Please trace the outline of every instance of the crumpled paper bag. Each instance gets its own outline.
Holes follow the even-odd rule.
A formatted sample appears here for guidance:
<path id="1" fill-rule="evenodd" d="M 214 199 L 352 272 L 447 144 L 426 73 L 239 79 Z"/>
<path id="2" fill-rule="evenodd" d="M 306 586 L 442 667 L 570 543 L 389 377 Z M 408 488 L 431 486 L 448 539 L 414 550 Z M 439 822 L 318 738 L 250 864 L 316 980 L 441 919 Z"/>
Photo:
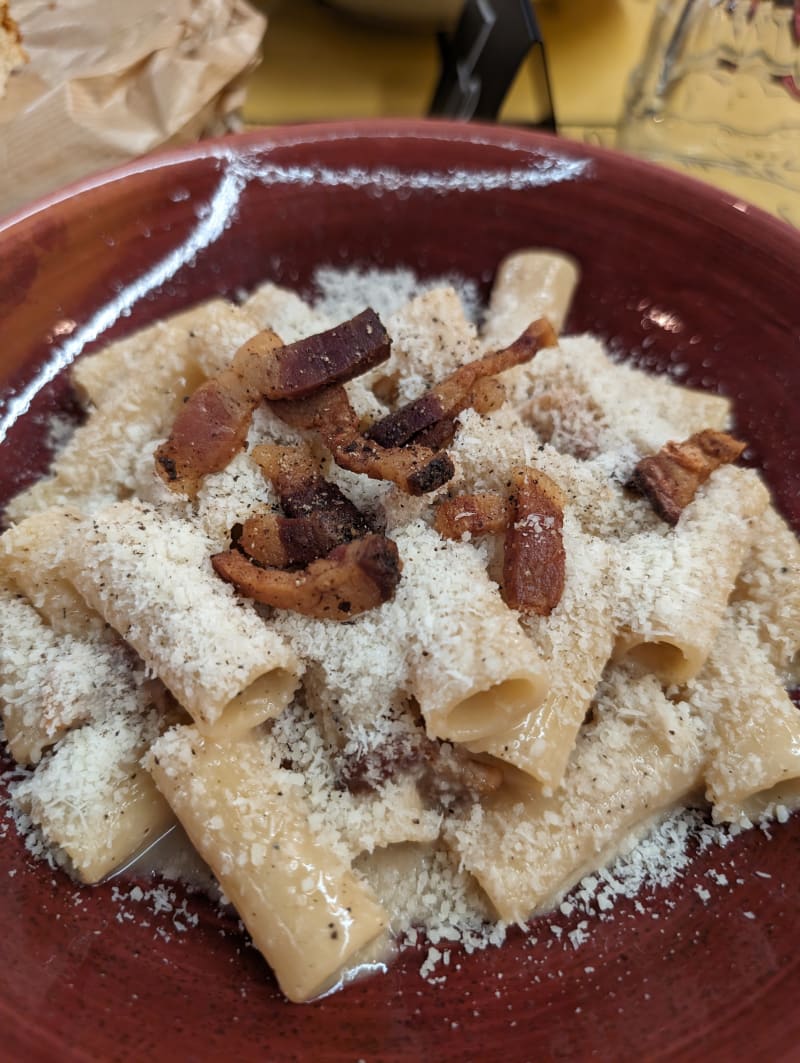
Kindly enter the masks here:
<path id="1" fill-rule="evenodd" d="M 267 19 L 241 0 L 14 0 L 13 13 L 21 28 L 30 63 L 10 79 L 6 96 L 0 103 L 0 215 L 80 177 L 167 145 L 188 142 L 201 136 L 225 131 L 244 98 L 244 76 L 256 64 Z"/>

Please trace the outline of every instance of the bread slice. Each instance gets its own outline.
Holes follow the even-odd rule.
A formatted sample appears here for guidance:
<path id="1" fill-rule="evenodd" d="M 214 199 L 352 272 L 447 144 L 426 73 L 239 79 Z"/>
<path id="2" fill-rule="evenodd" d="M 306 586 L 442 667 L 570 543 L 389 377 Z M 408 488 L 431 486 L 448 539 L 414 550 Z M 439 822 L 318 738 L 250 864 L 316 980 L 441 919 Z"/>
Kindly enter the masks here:
<path id="1" fill-rule="evenodd" d="M 18 26 L 12 17 L 7 0 L 0 0 L 0 99 L 5 93 L 8 79 L 13 72 L 27 62 L 28 58 L 22 46 L 22 37 Z"/>

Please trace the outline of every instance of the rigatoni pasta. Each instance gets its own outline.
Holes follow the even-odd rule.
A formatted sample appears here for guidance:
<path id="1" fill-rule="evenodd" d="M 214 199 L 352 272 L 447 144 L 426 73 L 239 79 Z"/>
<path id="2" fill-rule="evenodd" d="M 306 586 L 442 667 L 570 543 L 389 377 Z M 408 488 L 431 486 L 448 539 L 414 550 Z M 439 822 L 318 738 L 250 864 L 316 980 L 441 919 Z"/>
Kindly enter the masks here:
<path id="1" fill-rule="evenodd" d="M 0 637 L 0 700 L 6 740 L 14 760 L 22 765 L 38 763 L 44 750 L 54 745 L 71 729 L 90 720 L 101 718 L 120 700 L 133 696 L 143 677 L 137 677 L 125 647 L 115 646 L 100 636 L 79 637 L 54 631 L 31 604 L 17 591 L 6 585 L 0 587 L 3 621 Z"/>
<path id="2" fill-rule="evenodd" d="M 689 686 L 692 701 L 704 716 L 710 736 L 705 781 L 716 820 L 749 823 L 769 803 L 771 790 L 796 783 L 800 777 L 800 714 L 787 693 L 775 668 L 741 605 L 737 603 L 728 608 L 714 646 L 703 669 Z"/>
<path id="3" fill-rule="evenodd" d="M 102 620 L 64 575 L 61 554 L 63 544 L 81 522 L 83 514 L 73 509 L 52 507 L 39 513 L 33 513 L 7 530 L 0 539 L 0 570 L 29 601 L 34 606 L 55 632 L 80 636 L 96 632 L 104 625 Z"/>
<path id="4" fill-rule="evenodd" d="M 736 602 L 739 616 L 747 623 L 756 627 L 760 644 L 786 685 L 797 682 L 797 658 L 800 651 L 800 543 L 784 519 L 770 505 L 757 523 L 750 552 L 744 560 L 730 599 Z"/>
<path id="5" fill-rule="evenodd" d="M 238 910 L 255 943 L 271 965 L 285 994 L 292 1000 L 304 1001 L 330 988 L 347 964 L 384 932 L 388 920 L 385 912 L 343 861 L 316 843 L 296 780 L 276 763 L 269 738 L 246 737 L 221 746 L 192 728 L 176 728 L 154 744 L 146 763 L 195 845 Z"/>
<path id="6" fill-rule="evenodd" d="M 176 819 L 223 888 L 290 1000 L 309 1000 L 347 979 L 349 968 L 373 964 L 387 941 L 393 903 L 386 883 L 439 867 L 425 911 L 450 904 L 437 883 L 461 881 L 464 924 L 522 922 L 555 904 L 583 874 L 604 864 L 681 802 L 706 800 L 715 820 L 746 826 L 762 815 L 782 815 L 800 799 L 798 715 L 787 693 L 800 645 L 800 548 L 757 475 L 722 458 L 682 490 L 682 509 L 669 524 L 632 473 L 663 446 L 705 432 L 712 448 L 729 422 L 729 401 L 621 365 L 591 336 L 557 337 L 542 313 L 560 330 L 576 279 L 576 264 L 558 253 L 521 251 L 501 264 L 482 328 L 471 320 L 453 286 L 434 287 L 389 310 L 362 332 L 269 282 L 238 306 L 218 299 L 126 338 L 77 363 L 73 378 L 89 414 L 42 481 L 10 503 L 0 544 L 0 711 L 20 776 L 10 787 L 13 807 L 79 880 L 95 882 L 130 861 Z M 192 457 L 218 440 L 229 461 L 192 483 Z M 514 368 L 489 372 L 485 355 L 510 345 Z M 278 335 L 263 350 L 248 338 L 266 327 Z M 672 447 L 679 476 L 687 448 Z M 243 343 L 251 354 L 226 371 Z"/>
<path id="7" fill-rule="evenodd" d="M 173 812 L 140 761 L 161 730 L 165 719 L 157 707 L 147 707 L 135 713 L 117 705 L 100 718 L 68 732 L 49 756 L 40 761 L 35 772 L 15 785 L 12 793 L 17 807 L 28 817 L 55 851 L 58 862 L 65 864 L 82 882 L 96 883 L 129 862 L 138 852 L 159 838 L 174 821 Z"/>
<path id="8" fill-rule="evenodd" d="M 547 686 L 546 667 L 530 640 L 526 637 L 471 550 L 443 541 L 422 522 L 414 522 L 397 534 L 397 542 L 409 570 L 407 582 L 398 589 L 397 606 L 405 615 L 409 638 L 410 692 L 419 704 L 429 736 L 467 745 L 511 728 L 538 705 Z"/>
<path id="9" fill-rule="evenodd" d="M 496 272 L 483 329 L 483 340 L 488 345 L 502 346 L 514 340 L 532 320 L 543 315 L 550 320 L 557 331 L 561 331 L 579 279 L 578 263 L 568 255 L 549 250 L 526 250 L 510 254 L 500 263 Z"/>
<path id="10" fill-rule="evenodd" d="M 628 463 L 633 456 L 656 451 L 669 439 L 680 439 L 707 428 L 723 429 L 730 420 L 730 403 L 726 398 L 712 393 L 677 387 L 663 377 L 645 376 L 630 366 L 613 361 L 599 339 L 582 336 L 564 338 L 558 348 L 551 349 L 528 365 L 517 368 L 510 375 L 509 401 L 541 435 L 559 449 L 585 459 L 603 453 L 616 456 L 617 462 Z"/>
<path id="11" fill-rule="evenodd" d="M 57 506 L 95 508 L 127 496 L 134 485 L 135 464 L 140 450 L 165 432 L 185 397 L 232 356 L 237 346 L 252 334 L 256 327 L 254 320 L 238 308 L 217 299 L 127 341 L 90 356 L 79 386 L 96 407 L 91 417 L 73 435 L 54 462 L 51 474 L 14 498 L 7 508 L 7 519 L 18 520 L 31 513 Z M 132 362 L 138 367 L 135 373 L 128 372 Z"/>
<path id="12" fill-rule="evenodd" d="M 560 602 L 549 617 L 526 617 L 523 627 L 549 669 L 549 680 L 544 698 L 517 726 L 483 741 L 469 743 L 472 750 L 488 753 L 532 776 L 548 787 L 557 786 L 562 780 L 579 732 L 613 648 L 613 600 L 610 593 L 614 559 L 607 544 L 582 532 L 571 513 L 565 516 L 564 537 L 567 559 L 565 589 Z"/>
<path id="13" fill-rule="evenodd" d="M 646 532 L 627 540 L 618 567 L 618 635 L 615 650 L 615 658 L 634 658 L 668 684 L 685 682 L 698 673 L 708 656 L 720 626 L 725 606 L 734 586 L 738 572 L 753 543 L 759 518 L 764 514 L 769 502 L 767 490 L 753 471 L 729 467 L 720 469 L 708 484 L 701 487 L 672 534 Z"/>
<path id="14" fill-rule="evenodd" d="M 377 714 L 370 695 L 379 700 L 387 684 L 386 699 L 397 693 L 414 699 L 431 737 L 465 744 L 514 727 L 540 702 L 547 685 L 547 670 L 536 649 L 506 606 L 475 553 L 462 545 L 444 542 L 424 521 L 409 523 L 394 536 L 404 562 L 404 576 L 393 601 L 356 619 L 344 631 L 330 630 L 328 623 L 291 614 L 276 619 L 277 629 L 285 635 L 299 656 L 312 662 L 321 678 L 309 680 L 313 698 L 321 686 L 347 705 L 349 719 L 362 726 Z"/>
<path id="15" fill-rule="evenodd" d="M 161 677 L 178 702 L 208 731 L 232 714 L 243 722 L 236 729 L 246 730 L 278 714 L 287 702 L 301 666 L 282 638 L 260 623 L 252 608 L 240 605 L 227 587 L 215 578 L 209 564 L 210 544 L 200 528 L 141 503 L 121 502 L 99 512 L 73 533 L 63 550 L 64 571 L 89 604 L 138 652 L 150 669 Z"/>
<path id="16" fill-rule="evenodd" d="M 660 814 L 692 795 L 699 783 L 704 752 L 702 726 L 685 703 L 668 703 L 656 679 L 611 671 L 597 696 L 594 719 L 582 732 L 561 785 L 549 793 L 523 779 L 513 781 L 508 788 L 463 815 L 446 820 L 445 837 L 463 865 L 475 875 L 503 920 L 522 923 L 534 912 L 547 909 L 587 872 L 607 862 L 633 832 L 644 830 Z"/>

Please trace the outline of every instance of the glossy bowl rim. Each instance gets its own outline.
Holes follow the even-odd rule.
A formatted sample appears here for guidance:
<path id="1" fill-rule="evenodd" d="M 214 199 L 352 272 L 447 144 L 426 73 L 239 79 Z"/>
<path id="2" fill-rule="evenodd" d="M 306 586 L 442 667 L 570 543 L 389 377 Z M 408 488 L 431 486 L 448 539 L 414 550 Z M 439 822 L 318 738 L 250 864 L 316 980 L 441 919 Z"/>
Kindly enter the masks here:
<path id="1" fill-rule="evenodd" d="M 615 148 L 586 143 L 544 131 L 510 125 L 429 118 L 368 118 L 263 126 L 149 153 L 122 164 L 98 170 L 36 199 L 5 216 L 0 216 L 0 241 L 18 226 L 36 218 L 54 207 L 106 186 L 155 171 L 211 159 L 224 160 L 251 150 L 278 149 L 300 143 L 311 144 L 333 140 L 426 137 L 472 143 L 487 141 L 494 147 L 553 149 L 571 155 L 584 155 L 625 168 L 692 198 L 698 208 L 708 208 L 717 212 L 735 212 L 736 224 L 757 226 L 762 239 L 771 237 L 794 244 L 800 257 L 800 230 L 753 203 L 708 182 Z M 713 221 L 704 211 L 705 221 Z"/>

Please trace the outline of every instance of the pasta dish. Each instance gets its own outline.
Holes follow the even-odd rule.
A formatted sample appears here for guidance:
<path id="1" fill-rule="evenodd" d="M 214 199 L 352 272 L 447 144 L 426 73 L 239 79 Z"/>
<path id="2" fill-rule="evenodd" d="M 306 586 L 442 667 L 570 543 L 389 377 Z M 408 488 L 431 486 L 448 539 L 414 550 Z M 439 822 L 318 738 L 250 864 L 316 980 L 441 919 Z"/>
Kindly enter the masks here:
<path id="1" fill-rule="evenodd" d="M 9 790 L 15 813 L 65 871 L 84 883 L 97 883 L 126 865 L 177 822 L 230 900 L 290 1001 L 312 1000 L 378 955 L 391 937 L 398 882 L 425 872 L 434 906 L 447 903 L 467 928 L 522 923 L 557 904 L 575 883 L 687 801 L 704 800 L 715 822 L 745 826 L 790 814 L 800 792 L 800 715 L 789 696 L 800 639 L 800 547 L 756 471 L 737 463 L 746 445 L 732 433 L 729 401 L 620 364 L 594 336 L 559 335 L 577 279 L 576 264 L 553 251 L 519 251 L 500 264 L 480 329 L 451 285 L 424 286 L 398 306 L 337 317 L 268 282 L 238 303 L 217 299 L 170 317 L 75 362 L 72 380 L 87 414 L 55 458 L 49 475 L 10 500 L 0 543 L 0 705 L 8 750 L 21 769 Z"/>

